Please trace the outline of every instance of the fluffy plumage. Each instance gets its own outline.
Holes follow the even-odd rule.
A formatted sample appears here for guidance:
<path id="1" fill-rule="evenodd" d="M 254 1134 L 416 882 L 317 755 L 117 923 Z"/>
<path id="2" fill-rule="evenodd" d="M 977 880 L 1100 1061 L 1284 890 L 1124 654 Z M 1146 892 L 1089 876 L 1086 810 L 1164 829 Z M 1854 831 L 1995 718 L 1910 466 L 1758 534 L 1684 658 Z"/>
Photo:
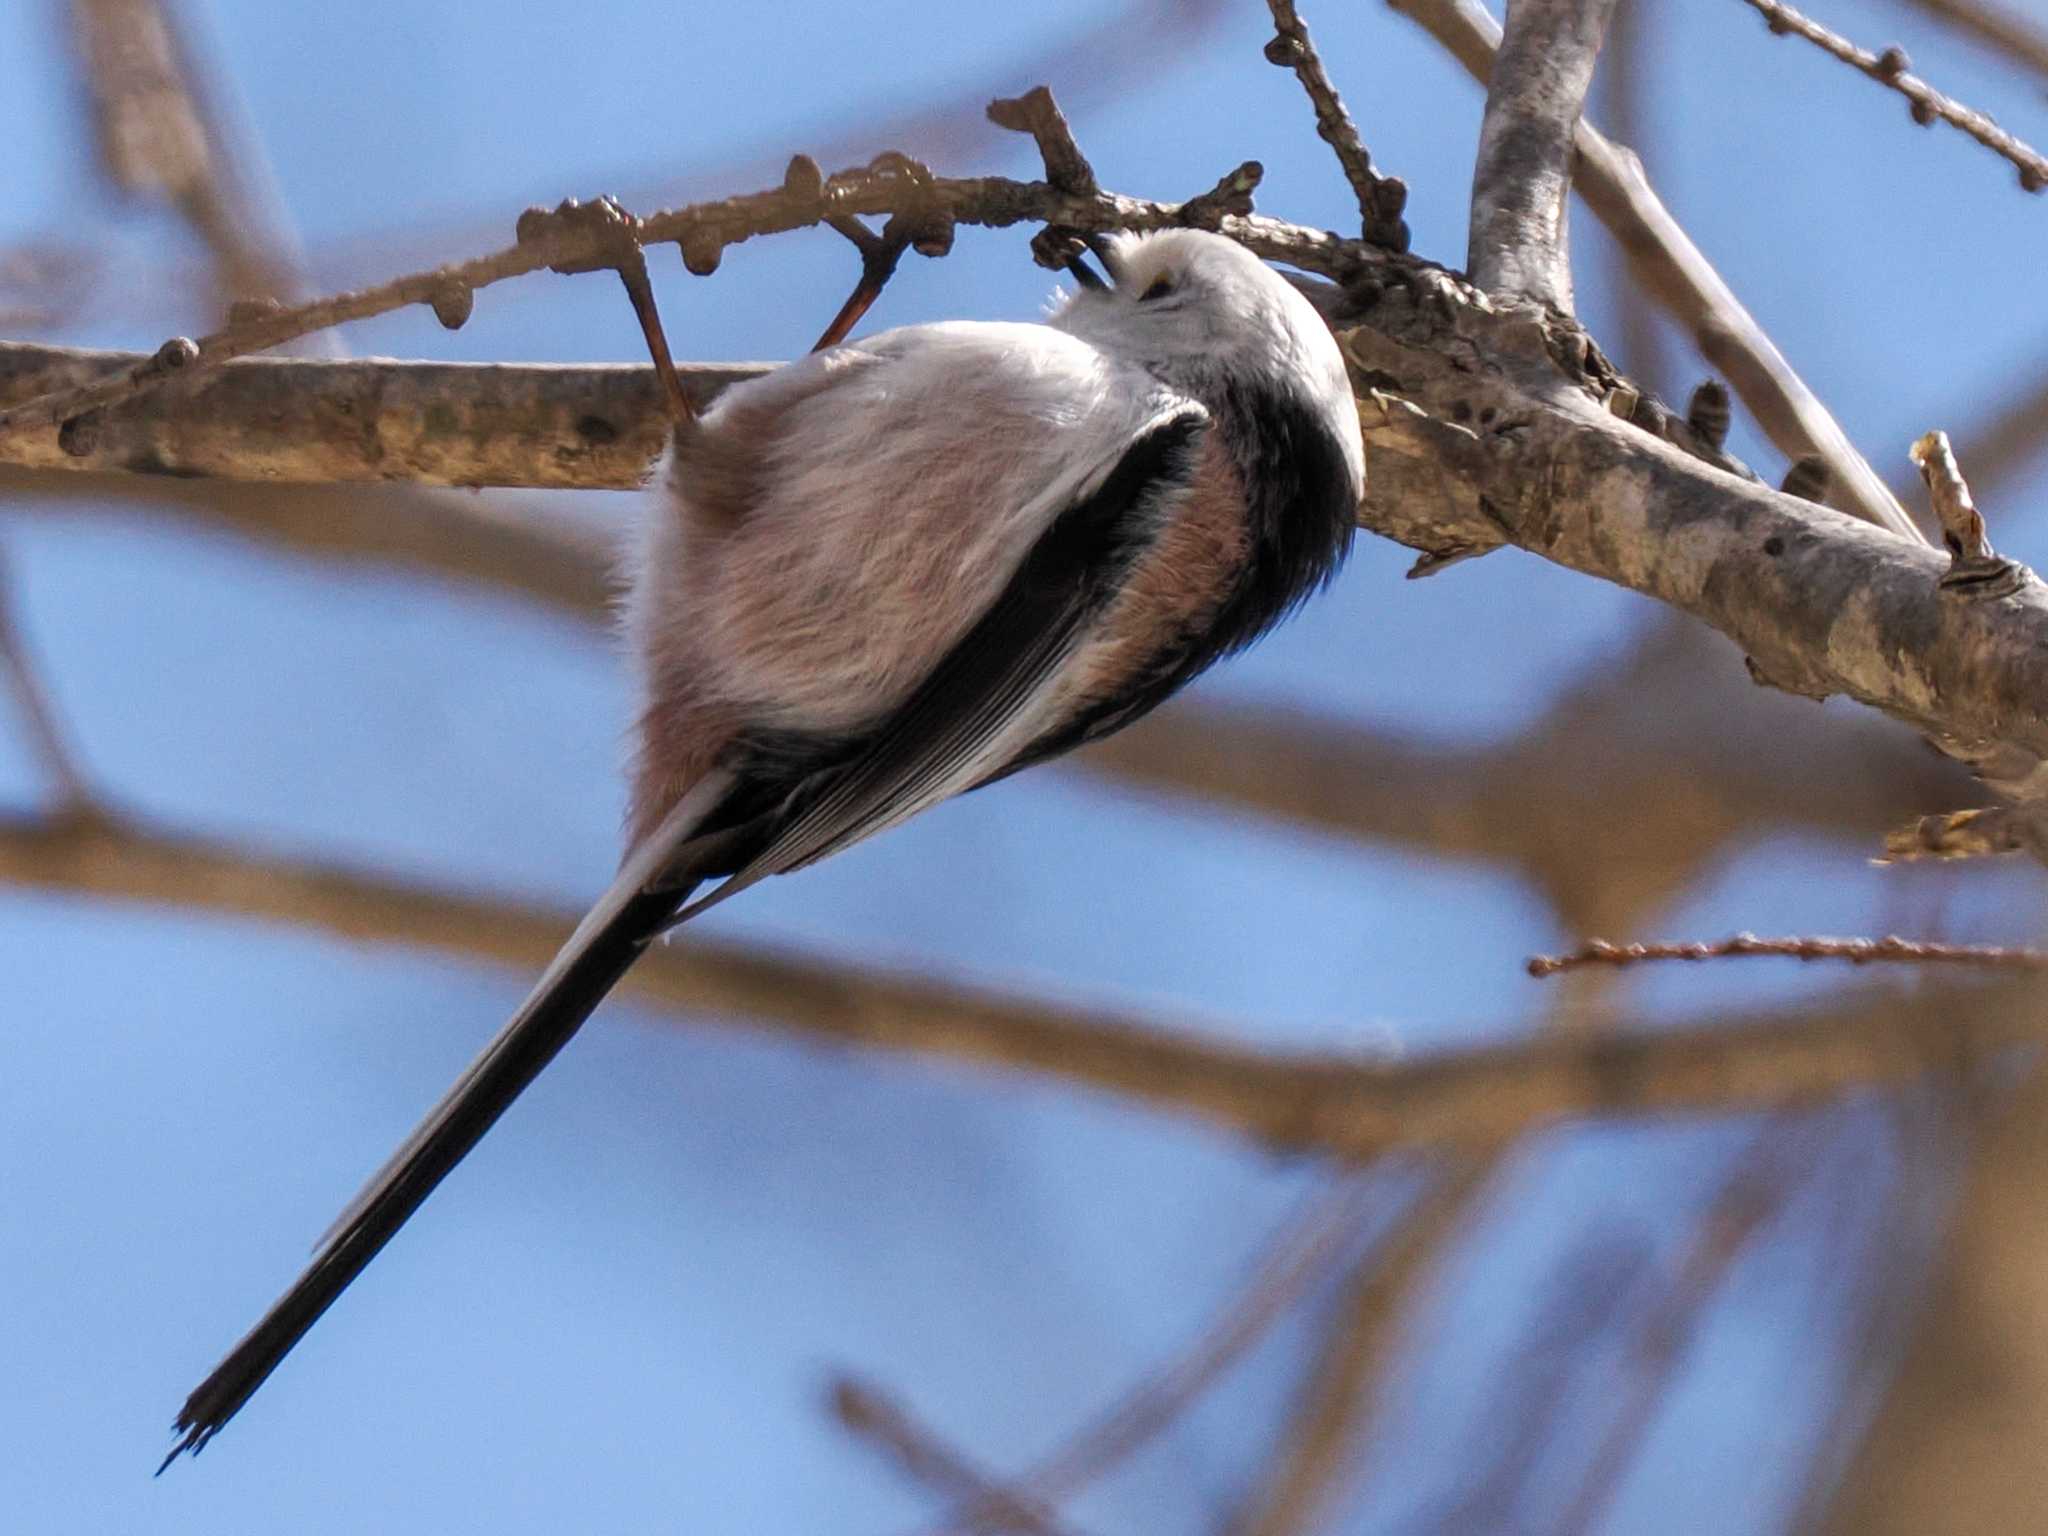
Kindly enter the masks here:
<path id="1" fill-rule="evenodd" d="M 1179 230 L 1101 248 L 1117 286 L 1078 293 L 1041 325 L 951 323 L 901 329 L 821 353 L 728 393 L 698 422 L 679 429 L 636 563 L 627 619 L 644 695 L 624 868 L 514 1017 L 329 1231 L 307 1271 L 185 1403 L 174 1453 L 203 1446 L 584 1021 L 648 942 L 669 926 L 767 876 L 800 868 L 932 805 L 1130 723 L 1222 655 L 1253 640 L 1334 573 L 1348 547 L 1365 469 L 1355 412 L 1338 348 L 1307 302 L 1264 264 L 1219 236 Z M 703 881 L 724 882 L 691 905 Z"/>

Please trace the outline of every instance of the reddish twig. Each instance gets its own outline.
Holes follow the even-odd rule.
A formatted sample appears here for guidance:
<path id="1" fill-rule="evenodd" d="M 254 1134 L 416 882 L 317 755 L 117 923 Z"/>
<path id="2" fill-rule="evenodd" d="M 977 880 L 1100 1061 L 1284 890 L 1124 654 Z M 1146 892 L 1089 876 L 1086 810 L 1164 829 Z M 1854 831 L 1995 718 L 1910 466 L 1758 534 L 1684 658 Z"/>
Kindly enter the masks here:
<path id="1" fill-rule="evenodd" d="M 1859 965 L 1875 963 L 1955 963 L 2026 969 L 2048 969 L 2048 951 L 1988 945 L 1968 945 L 1913 941 L 1892 935 L 1876 939 L 1816 937 L 1761 938 L 1746 932 L 1720 941 L 1618 945 L 1604 940 L 1593 940 L 1571 954 L 1532 957 L 1526 962 L 1529 975 L 1540 979 L 1589 966 L 1623 967 L 1654 961 L 1699 961 L 1746 957 L 1779 957 L 1809 961 L 1834 960 Z"/>
<path id="2" fill-rule="evenodd" d="M 1615 0 L 1519 0 L 1508 12 L 1489 78 L 1471 191 L 1467 267 L 1473 282 L 1489 292 L 1528 300 L 1569 316 L 1573 310 L 1567 213 L 1579 122 Z"/>
<path id="3" fill-rule="evenodd" d="M 1763 16 L 1773 33 L 1797 35 L 1835 58 L 1904 96 L 1910 103 L 1914 120 L 1924 126 L 1939 120 L 1950 124 L 2014 165 L 2023 189 L 2036 194 L 2048 188 L 2048 158 L 1999 126 L 1992 118 L 1942 93 L 1911 73 L 1910 61 L 1902 49 L 1892 46 L 1877 54 L 1866 50 L 1778 0 L 1743 0 Z"/>

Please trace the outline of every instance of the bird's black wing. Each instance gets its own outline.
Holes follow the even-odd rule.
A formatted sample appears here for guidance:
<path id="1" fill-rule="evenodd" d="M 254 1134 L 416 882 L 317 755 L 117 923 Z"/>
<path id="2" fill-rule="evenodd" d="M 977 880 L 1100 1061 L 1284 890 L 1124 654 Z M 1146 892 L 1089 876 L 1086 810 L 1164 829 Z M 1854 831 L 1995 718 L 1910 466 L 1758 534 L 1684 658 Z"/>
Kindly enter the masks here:
<path id="1" fill-rule="evenodd" d="M 756 822 L 758 847 L 718 889 L 681 910 L 681 922 L 766 877 L 804 867 L 1001 771 L 1008 756 L 1026 750 L 1040 733 L 1020 726 L 1035 699 L 1080 647 L 1163 522 L 1163 500 L 1190 483 L 1207 417 L 1192 411 L 1166 420 L 1132 445 L 1095 491 L 1058 516 L 1034 546 L 994 604 L 903 703 L 850 754 L 802 775 L 783 799 Z"/>
<path id="2" fill-rule="evenodd" d="M 291 1349 L 582 1025 L 654 936 L 765 876 L 801 867 L 905 817 L 957 787 L 950 782 L 998 743 L 1023 706 L 1052 679 L 1114 596 L 1127 568 L 1159 526 L 1162 501 L 1191 478 L 1206 414 L 1193 410 L 1168 419 L 1132 444 L 1095 490 L 1055 518 L 987 612 L 903 704 L 853 748 L 795 770 L 792 759 L 765 778 L 742 762 L 700 783 L 628 860 L 619 878 L 577 929 L 522 1006 L 331 1228 L 298 1280 L 188 1398 L 173 1427 L 179 1438 L 163 1466 L 185 1451 L 197 1452 L 230 1420 Z M 709 898 L 685 908 L 690 892 L 706 877 L 731 873 Z"/>

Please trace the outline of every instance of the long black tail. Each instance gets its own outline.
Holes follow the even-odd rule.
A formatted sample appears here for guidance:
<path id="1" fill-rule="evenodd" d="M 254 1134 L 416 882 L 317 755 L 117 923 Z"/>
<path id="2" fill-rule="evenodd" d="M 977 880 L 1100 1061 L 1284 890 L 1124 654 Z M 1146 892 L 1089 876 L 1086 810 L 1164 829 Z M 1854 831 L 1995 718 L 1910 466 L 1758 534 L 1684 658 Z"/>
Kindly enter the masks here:
<path id="1" fill-rule="evenodd" d="M 704 871 L 692 868 L 693 834 L 716 809 L 732 782 L 723 774 L 698 786 L 628 860 L 614 884 L 569 939 L 522 1006 L 325 1234 L 309 1267 L 187 1399 L 173 1426 L 180 1438 L 158 1469 L 159 1474 L 184 1451 L 197 1453 L 237 1412 L 297 1343 L 585 1022 L 653 938 L 670 925 Z"/>

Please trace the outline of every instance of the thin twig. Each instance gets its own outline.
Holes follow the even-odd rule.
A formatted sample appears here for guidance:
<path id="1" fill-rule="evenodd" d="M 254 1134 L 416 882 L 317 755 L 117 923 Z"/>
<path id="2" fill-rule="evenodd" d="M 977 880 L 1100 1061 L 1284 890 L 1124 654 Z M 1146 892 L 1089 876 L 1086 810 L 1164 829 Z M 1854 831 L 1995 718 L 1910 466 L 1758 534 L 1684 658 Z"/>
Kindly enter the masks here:
<path id="1" fill-rule="evenodd" d="M 1895 936 L 1876 938 L 1791 937 L 1766 939 L 1744 933 L 1719 941 L 1619 945 L 1597 939 L 1566 955 L 1531 957 L 1525 964 L 1530 975 L 1540 979 L 1588 966 L 1626 967 L 1656 961 L 1703 961 L 1744 957 L 1792 958 L 1804 961 L 1843 961 L 1856 965 L 1879 963 L 1929 964 L 1950 963 L 2030 970 L 2048 968 L 2048 950 L 1914 941 Z"/>
<path id="2" fill-rule="evenodd" d="M 1402 217 L 1408 190 L 1399 178 L 1379 176 L 1354 121 L 1341 99 L 1292 0 L 1267 0 L 1277 34 L 1266 46 L 1265 57 L 1274 65 L 1292 69 L 1313 105 L 1319 136 L 1330 145 L 1357 199 L 1364 239 L 1397 251 L 1408 250 L 1409 231 Z"/>
<path id="3" fill-rule="evenodd" d="M 897 269 L 903 251 L 914 245 L 929 257 L 944 254 L 952 242 L 951 222 L 901 213 L 893 215 L 879 236 L 854 216 L 837 216 L 826 222 L 854 245 L 861 259 L 861 275 L 851 293 L 812 347 L 814 353 L 840 344 L 867 313 Z M 790 176 L 807 179 L 819 176 L 815 165 L 802 156 L 791 163 Z"/>
<path id="4" fill-rule="evenodd" d="M 1963 398 L 2004 403 L 1996 415 L 1963 433 L 1963 451 L 1971 466 L 1971 477 L 1979 490 L 1995 498 L 2011 479 L 2048 449 L 2048 370 L 2043 370 L 2021 387 L 2015 388 L 2003 370 L 1987 388 L 1970 393 Z"/>
<path id="5" fill-rule="evenodd" d="M 1183 1354 L 1145 1377 L 1130 1391 L 1099 1412 L 1042 1461 L 1011 1481 L 1015 1491 L 1041 1502 L 1056 1503 L 1097 1480 L 1159 1434 L 1256 1343 L 1355 1238 L 1374 1192 L 1366 1178 L 1346 1177 L 1319 1193 L 1276 1239 L 1244 1286 Z M 956 1508 L 939 1523 L 946 1532 L 977 1531 L 995 1523 L 999 1513 L 986 1498 Z"/>
<path id="6" fill-rule="evenodd" d="M 1910 63 L 1903 51 L 1895 46 L 1874 54 L 1778 0 L 1743 0 L 1763 17 L 1774 34 L 1796 34 L 1835 58 L 1904 96 L 1911 103 L 1913 119 L 1924 126 L 1940 120 L 1958 129 L 2015 166 L 2022 189 L 2036 194 L 2048 188 L 2048 157 L 1999 127 L 1992 118 L 1942 93 L 1910 72 Z"/>
<path id="7" fill-rule="evenodd" d="M 1049 89 L 1041 84 L 1018 98 L 1002 98 L 991 102 L 986 110 L 987 120 L 999 127 L 1031 135 L 1038 145 L 1049 183 L 1057 190 L 1083 196 L 1094 193 L 1099 187 L 1092 166 L 1080 149 L 1069 124 Z"/>
<path id="8" fill-rule="evenodd" d="M 1489 292 L 1525 297 L 1567 315 L 1573 312 L 1568 233 L 1568 202 L 1575 133 L 1615 0 L 1515 0 L 1490 77 L 1472 186 L 1468 270 L 1474 282 Z"/>

